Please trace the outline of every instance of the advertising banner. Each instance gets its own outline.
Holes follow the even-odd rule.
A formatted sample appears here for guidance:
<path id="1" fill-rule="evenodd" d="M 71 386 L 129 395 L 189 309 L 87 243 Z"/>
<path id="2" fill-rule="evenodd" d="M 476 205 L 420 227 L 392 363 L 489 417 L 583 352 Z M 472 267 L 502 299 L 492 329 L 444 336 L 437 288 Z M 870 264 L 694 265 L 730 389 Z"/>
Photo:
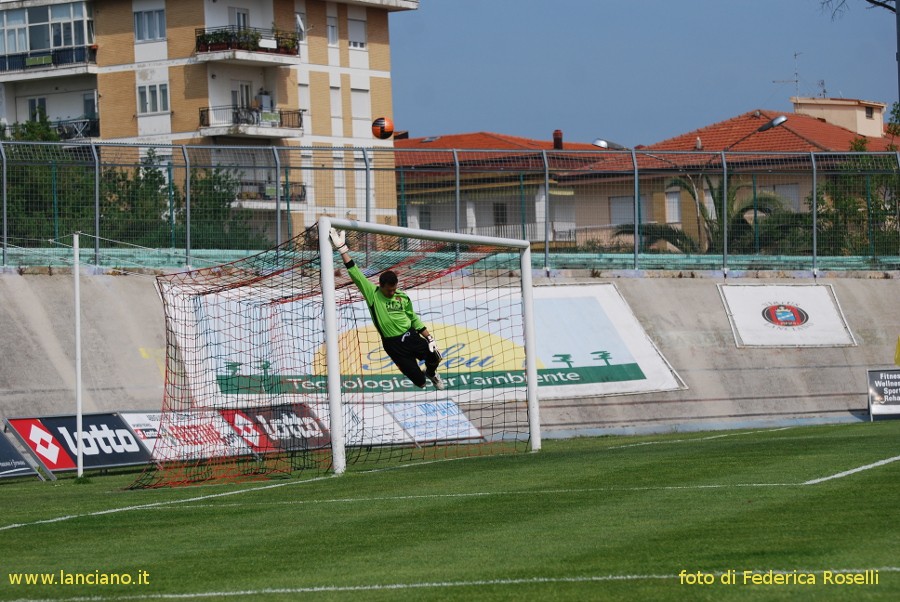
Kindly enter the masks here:
<path id="1" fill-rule="evenodd" d="M 192 412 L 170 412 L 165 414 L 165 420 L 160 415 L 143 412 L 121 412 L 122 419 L 141 433 L 141 442 L 151 450 L 153 461 L 183 461 L 226 456 L 251 455 L 251 449 L 237 432 L 236 433 L 219 413 L 211 410 L 201 410 Z"/>
<path id="2" fill-rule="evenodd" d="M 730 285 L 718 284 L 719 289 L 738 347 L 782 347 L 786 346 L 803 347 L 826 347 L 855 346 L 856 342 L 846 322 L 831 285 L 793 284 L 789 285 L 747 284 Z"/>
<path id="3" fill-rule="evenodd" d="M 449 400 L 442 400 L 437 402 L 423 403 L 392 403 L 387 406 L 389 410 L 403 429 L 408 432 L 419 444 L 451 440 L 481 440 L 481 434 L 471 423 L 465 415 L 455 403 Z"/>
<path id="4" fill-rule="evenodd" d="M 0 434 L 0 478 L 6 478 L 33 475 L 38 476 L 36 471 L 25 460 L 13 444 L 9 442 L 3 434 Z"/>
<path id="5" fill-rule="evenodd" d="M 402 427 L 388 411 L 384 405 L 378 404 L 367 404 L 345 403 L 343 409 L 343 419 L 345 435 L 345 445 L 350 446 L 364 446 L 398 444 L 408 444 L 413 442 L 413 438 Z M 320 403 L 315 406 L 316 412 L 329 431 L 331 427 L 328 403 Z"/>
<path id="6" fill-rule="evenodd" d="M 118 415 L 128 424 L 140 443 L 148 452 L 152 454 L 155 443 L 158 438 L 161 414 L 157 412 L 152 413 L 142 412 L 122 412 Z"/>
<path id="7" fill-rule="evenodd" d="M 118 414 L 89 414 L 83 416 L 81 433 L 83 464 L 84 468 L 100 468 L 148 463 L 150 456 Z M 77 466 L 77 429 L 75 416 L 54 416 L 37 418 L 9 419 L 8 423 L 23 443 L 28 446 L 42 465 L 49 471 L 75 470 Z"/>
<path id="8" fill-rule="evenodd" d="M 173 290 L 162 292 L 176 318 L 172 327 L 179 344 L 195 402 L 203 407 L 244 408 L 325 399 L 324 333 L 318 328 L 300 328 L 321 317 L 321 300 L 301 298 L 275 303 L 243 306 L 229 290 L 186 301 Z M 613 284 L 534 288 L 535 321 L 539 390 L 542 398 L 607 395 L 680 389 L 685 387 L 647 335 Z M 448 389 L 460 405 L 488 400 L 521 399 L 525 384 L 521 293 L 515 289 L 487 290 L 414 289 L 408 292 L 417 311 L 438 341 L 444 358 L 440 370 Z M 339 305 L 342 387 L 346 396 L 377 392 L 384 403 L 429 399 L 429 390 L 419 390 L 397 370 L 384 350 L 364 303 Z"/>
<path id="9" fill-rule="evenodd" d="M 883 415 L 900 414 L 900 369 L 888 369 L 886 370 L 868 370 L 868 403 L 870 418 L 876 415 Z"/>
<path id="10" fill-rule="evenodd" d="M 254 452 L 263 453 L 317 449 L 330 446 L 329 430 L 306 403 L 282 406 L 235 410 L 222 410 L 221 414 L 225 420 Z"/>

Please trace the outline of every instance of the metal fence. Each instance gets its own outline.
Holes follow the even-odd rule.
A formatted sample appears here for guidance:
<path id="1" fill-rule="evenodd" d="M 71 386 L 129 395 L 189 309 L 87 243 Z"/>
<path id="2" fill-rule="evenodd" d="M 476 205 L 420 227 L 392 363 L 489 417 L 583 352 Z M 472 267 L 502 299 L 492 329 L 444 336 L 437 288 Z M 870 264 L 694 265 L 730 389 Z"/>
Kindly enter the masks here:
<path id="1" fill-rule="evenodd" d="M 320 214 L 417 228 L 530 240 L 537 269 L 792 270 L 900 270 L 900 153 L 784 153 L 597 151 L 420 150 L 323 147 L 188 146 L 2 142 L 2 267 L 64 265 L 71 261 L 71 236 L 78 231 L 93 243 L 82 242 L 82 262 L 105 267 L 183 267 L 234 260 L 284 241 L 314 222 Z"/>

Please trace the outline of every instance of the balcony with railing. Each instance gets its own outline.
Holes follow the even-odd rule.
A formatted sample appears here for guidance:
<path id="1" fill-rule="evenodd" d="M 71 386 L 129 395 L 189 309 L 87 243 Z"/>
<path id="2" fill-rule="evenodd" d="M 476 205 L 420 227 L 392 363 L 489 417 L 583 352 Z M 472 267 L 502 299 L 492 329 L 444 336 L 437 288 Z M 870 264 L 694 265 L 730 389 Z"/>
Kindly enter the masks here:
<path id="1" fill-rule="evenodd" d="M 221 61 L 248 64 L 294 64 L 299 57 L 299 39 L 296 32 L 273 29 L 265 29 L 234 26 L 195 29 L 195 55 L 199 61 Z"/>
<path id="2" fill-rule="evenodd" d="M 289 110 L 274 108 L 270 110 L 263 110 L 259 108 L 228 105 L 215 107 L 205 107 L 200 109 L 199 122 L 201 135 L 208 136 L 232 135 L 267 138 L 296 137 L 302 135 L 303 123 L 303 109 Z"/>
<path id="3" fill-rule="evenodd" d="M 551 221 L 549 226 L 543 223 L 528 222 L 517 224 L 508 224 L 470 227 L 465 229 L 466 233 L 482 236 L 489 236 L 525 240 L 534 242 L 543 241 L 548 233 L 551 241 L 561 241 L 574 242 L 576 238 L 576 222 L 562 221 Z"/>
<path id="4" fill-rule="evenodd" d="M 271 181 L 242 180 L 240 182 L 236 201 L 240 207 L 247 209 L 274 210 L 276 206 L 276 200 L 279 200 L 277 186 Z M 306 184 L 302 182 L 281 182 L 280 201 L 286 209 L 306 204 L 307 192 Z"/>
<path id="5" fill-rule="evenodd" d="M 21 74 L 33 71 L 40 72 L 41 77 L 53 76 L 53 71 L 65 70 L 68 75 L 68 68 L 74 68 L 83 67 L 78 72 L 88 72 L 88 65 L 96 65 L 97 45 L 86 45 L 82 46 L 0 55 L 0 78 L 7 74 L 14 74 L 18 78 Z"/>
<path id="6" fill-rule="evenodd" d="M 90 138 L 98 138 L 100 135 L 99 118 L 82 118 L 78 119 L 61 120 L 52 123 L 62 141 L 75 140 L 80 140 Z"/>

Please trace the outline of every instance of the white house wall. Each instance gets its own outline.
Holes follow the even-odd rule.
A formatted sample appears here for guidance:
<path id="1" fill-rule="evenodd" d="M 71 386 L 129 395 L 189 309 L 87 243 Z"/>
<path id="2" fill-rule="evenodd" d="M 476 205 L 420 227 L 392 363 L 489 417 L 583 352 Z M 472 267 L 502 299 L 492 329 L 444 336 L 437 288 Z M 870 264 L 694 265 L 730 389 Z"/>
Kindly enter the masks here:
<path id="1" fill-rule="evenodd" d="M 274 15 L 272 2 L 260 2 L 249 0 L 223 0 L 218 2 L 207 0 L 205 4 L 205 14 L 206 26 L 210 28 L 229 25 L 229 8 L 247 9 L 250 27 L 262 29 L 273 29 Z"/>

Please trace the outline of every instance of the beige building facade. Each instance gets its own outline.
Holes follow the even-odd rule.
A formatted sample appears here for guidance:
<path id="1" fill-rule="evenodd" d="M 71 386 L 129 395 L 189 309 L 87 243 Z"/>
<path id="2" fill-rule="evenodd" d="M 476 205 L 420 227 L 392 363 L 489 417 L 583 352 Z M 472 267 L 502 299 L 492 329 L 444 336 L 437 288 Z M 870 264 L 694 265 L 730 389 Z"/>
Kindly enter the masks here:
<path id="1" fill-rule="evenodd" d="M 288 154 L 284 160 L 300 174 L 315 162 L 321 167 L 351 167 L 361 160 L 345 149 L 391 147 L 393 140 L 378 140 L 371 135 L 371 122 L 376 117 L 392 115 L 389 19 L 391 13 L 418 9 L 418 0 L 85 0 L 67 3 L 54 0 L 0 1 L 0 124 L 7 128 L 46 115 L 64 141 L 97 141 L 144 145 L 212 145 L 223 148 L 219 155 L 224 163 L 242 147 L 327 147 L 335 150 L 323 158 L 320 153 Z M 334 180 L 302 183 L 302 201 L 319 191 L 318 208 L 339 207 L 341 215 L 364 204 L 352 176 L 346 185 Z M 266 209 L 271 205 L 273 174 L 260 172 L 250 176 L 240 195 L 245 206 Z M 337 189 L 346 198 L 333 198 Z M 384 198 L 386 208 L 394 205 Z"/>

